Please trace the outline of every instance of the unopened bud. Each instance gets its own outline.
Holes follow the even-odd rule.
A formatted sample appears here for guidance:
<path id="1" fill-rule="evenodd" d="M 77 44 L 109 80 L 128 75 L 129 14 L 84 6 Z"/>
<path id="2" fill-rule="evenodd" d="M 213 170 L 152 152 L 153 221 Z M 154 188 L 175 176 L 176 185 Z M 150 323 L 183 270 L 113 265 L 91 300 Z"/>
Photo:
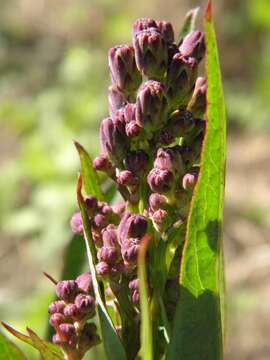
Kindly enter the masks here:
<path id="1" fill-rule="evenodd" d="M 60 324 L 59 327 L 58 331 L 60 338 L 66 342 L 67 342 L 70 347 L 75 347 L 77 342 L 77 338 L 75 329 L 74 325 L 66 323 L 62 323 L 64 324 Z"/>
<path id="2" fill-rule="evenodd" d="M 54 301 L 49 305 L 48 309 L 48 313 L 50 314 L 59 313 L 63 313 L 64 308 L 66 304 L 65 303 L 65 302 L 61 300 L 56 300 L 58 301 Z"/>
<path id="3" fill-rule="evenodd" d="M 65 316 L 63 314 L 59 313 L 54 313 L 50 318 L 49 323 L 50 321 L 50 325 L 57 329 L 58 328 L 60 324 L 64 323 L 66 320 Z"/>
<path id="4" fill-rule="evenodd" d="M 129 151 L 126 157 L 125 162 L 128 169 L 129 170 L 132 172 L 137 174 L 142 172 L 146 169 L 148 164 L 149 158 L 147 154 L 144 150 L 137 150 L 133 151 Z"/>
<path id="5" fill-rule="evenodd" d="M 171 170 L 165 170 L 154 168 L 150 171 L 150 172 L 147 177 L 147 180 L 148 184 L 153 192 L 164 193 L 168 192 L 172 187 L 174 180 L 174 176 Z"/>
<path id="6" fill-rule="evenodd" d="M 162 195 L 158 193 L 152 193 L 149 198 L 149 205 L 152 211 L 155 211 L 161 209 L 166 208 L 168 201 L 166 197 L 167 196 Z"/>
<path id="7" fill-rule="evenodd" d="M 91 295 L 79 294 L 78 294 L 75 299 L 75 304 L 80 314 L 86 314 L 88 317 L 89 318 L 93 316 L 94 316 L 95 310 L 95 299 Z"/>
<path id="8" fill-rule="evenodd" d="M 110 265 L 114 264 L 115 263 L 119 260 L 119 254 L 118 250 L 114 247 L 110 247 L 104 246 L 98 250 L 97 256 L 99 260 L 99 261 L 103 261 Z"/>
<path id="9" fill-rule="evenodd" d="M 156 21 L 150 18 L 141 18 L 136 20 L 133 26 L 133 37 L 139 33 L 140 32 L 144 30 L 148 30 L 152 28 L 153 29 L 157 29 L 158 26 L 157 25 Z"/>
<path id="10" fill-rule="evenodd" d="M 196 81 L 194 91 L 192 97 L 192 98 L 188 105 L 188 110 L 192 113 L 194 117 L 199 117 L 203 116 L 206 110 L 206 103 L 207 83 L 206 78 L 202 77 L 198 77 Z"/>
<path id="11" fill-rule="evenodd" d="M 202 32 L 198 31 L 194 31 L 187 34 L 179 48 L 180 54 L 186 57 L 193 57 L 197 59 L 199 61 L 203 58 L 205 51 L 205 42 L 204 35 Z"/>
<path id="12" fill-rule="evenodd" d="M 127 103 L 127 99 L 123 93 L 116 85 L 113 85 L 109 87 L 108 92 L 109 112 L 112 117 L 116 112 L 117 110 L 121 108 Z"/>
<path id="13" fill-rule="evenodd" d="M 56 294 L 58 297 L 66 302 L 73 302 L 74 299 L 78 292 L 78 287 L 77 283 L 73 280 L 65 280 L 57 283 L 56 288 Z"/>
<path id="14" fill-rule="evenodd" d="M 186 174 L 185 174 L 182 180 L 182 185 L 185 190 L 192 189 L 193 189 L 196 183 L 197 179 L 197 175 L 194 173 L 188 173 Z"/>
<path id="15" fill-rule="evenodd" d="M 76 212 L 72 217 L 70 221 L 70 226 L 73 233 L 78 234 L 82 234 L 83 232 L 83 225 L 82 218 L 80 212 Z"/>
<path id="16" fill-rule="evenodd" d="M 139 182 L 138 176 L 137 178 L 134 174 L 134 173 L 128 170 L 123 170 L 125 171 L 120 172 L 117 178 L 117 182 L 121 185 L 126 186 L 133 186 L 138 184 Z"/>
<path id="17" fill-rule="evenodd" d="M 172 44 L 174 40 L 174 33 L 173 28 L 171 23 L 164 21 L 156 21 L 158 30 L 161 34 L 167 43 Z"/>
<path id="18" fill-rule="evenodd" d="M 92 277 L 90 272 L 85 272 L 77 277 L 76 280 L 75 280 L 78 286 L 79 290 L 81 290 L 85 292 L 86 293 L 92 293 L 93 290 Z"/>
<path id="19" fill-rule="evenodd" d="M 107 263 L 102 261 L 103 262 L 99 262 L 96 266 L 96 271 L 98 275 L 102 277 L 108 275 L 110 272 L 110 267 Z"/>

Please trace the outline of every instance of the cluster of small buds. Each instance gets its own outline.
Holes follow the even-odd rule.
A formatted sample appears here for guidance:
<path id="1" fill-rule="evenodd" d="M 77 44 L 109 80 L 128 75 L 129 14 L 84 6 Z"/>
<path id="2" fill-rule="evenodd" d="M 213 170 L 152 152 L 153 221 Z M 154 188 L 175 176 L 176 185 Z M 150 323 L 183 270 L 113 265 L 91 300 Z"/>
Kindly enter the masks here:
<path id="1" fill-rule="evenodd" d="M 50 304 L 48 310 L 50 317 L 50 325 L 54 328 L 56 333 L 53 337 L 52 341 L 63 349 L 68 358 L 81 359 L 88 350 L 100 342 L 96 327 L 94 323 L 88 323 L 87 321 L 93 318 L 95 314 L 95 300 L 92 285 L 92 278 L 90 273 L 83 273 L 74 280 L 68 280 L 57 282 L 55 291 L 58 299 Z"/>

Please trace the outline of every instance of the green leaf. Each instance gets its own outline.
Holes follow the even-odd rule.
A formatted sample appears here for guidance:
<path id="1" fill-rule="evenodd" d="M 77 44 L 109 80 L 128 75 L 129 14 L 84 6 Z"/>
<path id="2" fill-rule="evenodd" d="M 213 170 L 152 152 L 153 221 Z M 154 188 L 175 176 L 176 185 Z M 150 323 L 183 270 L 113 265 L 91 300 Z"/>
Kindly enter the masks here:
<path id="1" fill-rule="evenodd" d="M 121 342 L 115 330 L 114 326 L 103 301 L 104 297 L 102 293 L 103 285 L 102 283 L 98 281 L 95 266 L 97 263 L 97 258 L 95 245 L 92 237 L 91 230 L 88 217 L 87 212 L 83 198 L 81 192 L 82 184 L 82 180 L 79 176 L 77 187 L 77 197 L 82 217 L 84 230 L 84 237 L 86 246 L 87 254 L 90 270 L 92 277 L 93 287 L 97 303 L 97 311 L 99 319 L 102 336 L 103 343 L 107 359 L 110 360 L 126 360 L 126 356 L 125 351 Z"/>
<path id="2" fill-rule="evenodd" d="M 7 324 L 6 323 L 2 323 L 3 325 L 11 334 L 19 339 L 24 342 L 37 349 L 39 352 L 42 360 L 64 360 L 64 357 L 61 349 L 56 346 L 41 339 L 38 336 L 34 331 L 28 328 L 27 329 L 29 336 L 23 334 L 19 332 Z"/>
<path id="3" fill-rule="evenodd" d="M 80 157 L 81 166 L 82 178 L 83 176 L 84 189 L 87 195 L 92 195 L 96 196 L 98 200 L 104 200 L 104 195 L 101 189 L 99 178 L 97 173 L 94 169 L 92 165 L 92 160 L 90 156 L 87 152 L 83 147 L 82 145 L 75 141 L 74 143 L 78 152 Z"/>
<path id="4" fill-rule="evenodd" d="M 13 343 L 10 341 L 0 332 L 0 360 L 26 360 L 26 358 L 22 351 Z"/>
<path id="5" fill-rule="evenodd" d="M 141 338 L 141 345 L 140 354 L 142 359 L 147 360 L 153 360 L 153 341 L 152 326 L 151 313 L 149 305 L 149 300 L 147 283 L 147 279 L 145 259 L 147 250 L 148 244 L 150 240 L 150 237 L 145 237 L 142 241 L 140 248 L 138 260 L 138 265 L 139 287 L 140 298 L 141 320 L 141 330 L 140 334 Z"/>
<path id="6" fill-rule="evenodd" d="M 223 324 L 223 295 L 222 276 L 223 272 L 222 241 L 222 231 L 224 196 L 225 161 L 226 151 L 226 123 L 225 108 L 221 76 L 215 32 L 212 17 L 211 1 L 209 0 L 204 21 L 207 51 L 206 62 L 206 71 L 208 80 L 207 107 L 207 130 L 203 146 L 201 164 L 201 170 L 192 200 L 181 266 L 180 281 L 180 297 L 176 313 L 172 340 L 169 348 L 168 359 L 184 359 L 192 360 L 199 359 L 218 360 L 223 358 L 223 338 L 222 334 Z"/>
<path id="7" fill-rule="evenodd" d="M 198 7 L 195 8 L 188 11 L 185 17 L 184 22 L 180 31 L 179 35 L 179 39 L 178 43 L 182 43 L 181 42 L 183 39 L 189 32 L 194 31 L 195 27 L 195 25 L 198 14 L 200 8 Z"/>

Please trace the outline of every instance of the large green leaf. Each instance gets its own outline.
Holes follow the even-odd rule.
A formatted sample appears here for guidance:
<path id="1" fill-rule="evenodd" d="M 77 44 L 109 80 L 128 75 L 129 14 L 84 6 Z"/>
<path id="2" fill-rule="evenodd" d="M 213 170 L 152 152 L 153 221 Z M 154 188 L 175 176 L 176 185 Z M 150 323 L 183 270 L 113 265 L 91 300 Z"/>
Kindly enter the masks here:
<path id="1" fill-rule="evenodd" d="M 224 195 L 224 186 L 226 143 L 226 121 L 224 100 L 216 39 L 212 16 L 211 0 L 209 1 L 205 15 L 204 24 L 207 50 L 206 63 L 206 71 L 208 80 L 207 107 L 207 130 L 203 146 L 201 164 L 201 170 L 192 200 L 191 209 L 188 220 L 186 236 L 182 260 L 180 278 L 181 293 L 176 313 L 173 336 L 168 353 L 168 359 L 181 359 L 190 360 L 197 359 L 218 360 L 223 358 L 223 339 L 222 335 L 223 309 L 223 296 L 222 275 L 223 271 L 222 254 L 222 230 Z"/>
<path id="2" fill-rule="evenodd" d="M 140 355 L 142 359 L 147 360 L 153 360 L 153 341 L 152 326 L 151 313 L 149 303 L 147 279 L 146 267 L 145 260 L 148 244 L 150 240 L 150 237 L 145 237 L 141 243 L 139 255 L 138 260 L 138 265 L 139 287 L 140 298 L 141 320 L 141 330 L 140 334 L 141 342 Z"/>
<path id="3" fill-rule="evenodd" d="M 102 283 L 99 283 L 96 272 L 95 267 L 97 260 L 96 250 L 92 236 L 86 207 L 81 193 L 82 183 L 81 176 L 78 180 L 77 191 L 77 197 L 83 221 L 84 231 L 84 235 L 86 247 L 90 270 L 92 277 L 93 286 L 96 299 L 97 303 L 97 309 L 105 352 L 108 360 L 126 360 L 126 356 L 125 351 L 121 342 L 115 330 L 114 326 L 103 301 L 102 287 Z"/>
<path id="4" fill-rule="evenodd" d="M 0 360 L 26 360 L 26 358 L 22 351 L 14 344 L 10 341 L 0 332 Z"/>
<path id="5" fill-rule="evenodd" d="M 11 334 L 19 339 L 24 342 L 37 349 L 39 352 L 42 360 L 63 360 L 64 356 L 62 350 L 56 346 L 41 339 L 38 336 L 34 331 L 28 328 L 27 329 L 29 336 L 23 334 L 13 328 L 7 324 L 6 323 L 2 323 L 3 325 Z"/>
<path id="6" fill-rule="evenodd" d="M 87 195 L 92 195 L 96 196 L 98 200 L 104 200 L 104 195 L 101 189 L 98 175 L 92 165 L 92 160 L 90 156 L 87 152 L 82 145 L 75 141 L 74 143 L 76 147 L 79 154 L 81 165 L 81 170 L 83 179 L 84 189 Z"/>

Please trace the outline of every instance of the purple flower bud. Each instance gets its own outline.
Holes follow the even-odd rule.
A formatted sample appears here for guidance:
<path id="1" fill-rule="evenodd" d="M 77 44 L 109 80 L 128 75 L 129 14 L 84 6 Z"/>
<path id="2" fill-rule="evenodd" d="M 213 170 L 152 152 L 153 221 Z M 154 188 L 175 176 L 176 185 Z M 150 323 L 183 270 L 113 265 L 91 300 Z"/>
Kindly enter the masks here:
<path id="1" fill-rule="evenodd" d="M 76 234 L 82 234 L 83 232 L 83 225 L 81 216 L 80 212 L 76 212 L 72 217 L 70 221 L 70 224 L 72 232 Z"/>
<path id="2" fill-rule="evenodd" d="M 80 353 L 83 354 L 87 351 L 92 347 L 96 345 L 100 342 L 100 338 L 99 337 L 96 333 L 97 329 L 94 323 L 86 323 L 79 337 L 78 344 L 78 348 Z"/>
<path id="3" fill-rule="evenodd" d="M 135 60 L 134 47 L 126 45 L 121 45 L 111 48 L 109 51 L 108 57 L 109 59 L 109 65 L 111 76 L 112 82 L 118 86 L 122 91 L 129 93 L 135 91 L 138 87 L 141 80 L 141 76 L 136 66 Z"/>
<path id="4" fill-rule="evenodd" d="M 95 299 L 91 295 L 79 294 L 75 299 L 75 304 L 77 308 L 79 313 L 83 314 L 87 314 L 89 318 L 93 316 L 94 316 L 95 310 Z"/>
<path id="5" fill-rule="evenodd" d="M 134 173 L 128 170 L 123 170 L 125 171 L 120 172 L 117 178 L 117 182 L 121 185 L 126 186 L 131 186 L 138 185 L 139 181 L 138 177 L 135 176 Z"/>
<path id="6" fill-rule="evenodd" d="M 141 18 L 136 20 L 133 26 L 133 37 L 143 30 L 147 30 L 152 29 L 150 28 L 157 29 L 158 27 L 156 21 L 150 18 Z"/>
<path id="7" fill-rule="evenodd" d="M 197 75 L 198 62 L 195 58 L 182 56 L 180 53 L 176 53 L 173 57 L 168 70 L 167 81 L 167 95 L 169 99 L 171 106 L 179 108 L 181 106 L 185 106 L 190 98 L 195 82 Z"/>
<path id="8" fill-rule="evenodd" d="M 137 290 L 135 290 L 132 295 L 131 300 L 132 298 L 132 303 L 136 305 L 139 304 L 140 298 L 139 291 Z"/>
<path id="9" fill-rule="evenodd" d="M 156 157 L 154 163 L 154 167 L 158 169 L 165 170 L 169 170 L 175 174 L 179 174 L 183 173 L 184 169 L 183 168 L 183 162 L 181 156 L 178 151 L 177 151 L 173 148 L 159 148 L 157 152 Z"/>
<path id="10" fill-rule="evenodd" d="M 197 59 L 199 61 L 203 58 L 205 51 L 205 44 L 204 33 L 199 31 L 194 31 L 187 34 L 179 48 L 180 54 L 186 57 L 193 57 Z"/>
<path id="11" fill-rule="evenodd" d="M 121 118 L 121 122 L 127 124 L 130 122 L 135 121 L 135 116 L 136 104 L 132 103 L 127 103 L 126 105 L 119 109 L 116 113 L 114 117 L 117 117 Z"/>
<path id="12" fill-rule="evenodd" d="M 197 177 L 195 173 L 189 173 L 185 174 L 182 180 L 182 185 L 185 190 L 191 189 L 191 191 L 194 187 L 196 183 L 197 179 Z"/>
<path id="13" fill-rule="evenodd" d="M 107 226 L 108 222 L 105 216 L 101 214 L 96 214 L 98 215 L 95 215 L 91 222 L 93 229 L 97 230 L 101 230 L 105 227 Z"/>
<path id="14" fill-rule="evenodd" d="M 136 262 L 137 260 L 138 255 L 139 251 L 139 239 L 127 239 L 129 240 L 124 240 L 121 247 L 121 252 L 123 259 L 126 264 L 132 264 Z"/>
<path id="15" fill-rule="evenodd" d="M 76 305 L 72 303 L 73 304 L 69 304 L 65 307 L 64 311 L 64 315 L 68 318 L 76 319 L 78 316 L 78 309 Z"/>
<path id="16" fill-rule="evenodd" d="M 157 25 L 157 27 L 159 31 L 167 43 L 173 43 L 174 39 L 174 33 L 173 28 L 171 23 L 164 21 L 156 21 Z"/>
<path id="17" fill-rule="evenodd" d="M 126 137 L 121 134 L 121 133 L 111 118 L 107 118 L 102 121 L 100 128 L 100 138 L 102 150 L 102 152 L 106 154 L 113 159 L 121 162 L 126 150 Z"/>
<path id="18" fill-rule="evenodd" d="M 149 158 L 147 154 L 144 150 L 137 150 L 135 151 L 129 151 L 127 155 L 125 160 L 126 166 L 130 171 L 137 174 L 142 172 L 146 169 L 148 164 Z"/>
<path id="19" fill-rule="evenodd" d="M 96 210 L 97 206 L 97 198 L 94 196 L 85 196 L 84 198 L 85 204 L 87 208 L 88 211 L 94 212 Z"/>
<path id="20" fill-rule="evenodd" d="M 58 301 L 54 301 L 49 305 L 48 309 L 48 313 L 50 314 L 59 313 L 63 313 L 64 308 L 66 304 L 65 303 L 65 302 L 61 300 L 56 300 Z"/>
<path id="21" fill-rule="evenodd" d="M 139 289 L 139 279 L 137 278 L 135 279 L 131 281 L 130 281 L 128 286 L 131 292 L 132 292 Z"/>
<path id="22" fill-rule="evenodd" d="M 126 209 L 126 202 L 122 201 L 122 202 L 117 203 L 113 205 L 112 206 L 113 212 L 118 215 L 121 216 L 122 216 Z"/>
<path id="23" fill-rule="evenodd" d="M 147 220 L 144 216 L 135 214 L 127 213 L 122 217 L 122 218 L 119 224 L 118 229 L 118 236 L 120 244 L 121 244 L 128 238 L 140 238 L 145 235 L 145 234 L 147 230 L 147 224 L 148 226 Z"/>
<path id="24" fill-rule="evenodd" d="M 58 297 L 66 302 L 73 302 L 74 299 L 78 292 L 78 287 L 77 283 L 73 280 L 65 280 L 57 283 L 56 288 L 56 294 Z"/>
<path id="25" fill-rule="evenodd" d="M 90 272 L 85 272 L 77 277 L 76 280 L 75 280 L 78 286 L 79 290 L 83 291 L 86 293 L 92 293 L 93 289 L 92 281 L 92 277 Z"/>
<path id="26" fill-rule="evenodd" d="M 103 171 L 110 174 L 113 173 L 112 163 L 111 162 L 106 155 L 102 154 L 98 156 L 93 160 L 93 165 L 94 169 L 99 171 Z"/>
<path id="27" fill-rule="evenodd" d="M 59 327 L 58 332 L 61 340 L 67 342 L 70 347 L 75 347 L 77 342 L 77 338 L 75 329 L 74 325 L 66 323 L 62 323 L 64 324 L 60 324 Z"/>
<path id="28" fill-rule="evenodd" d="M 150 78 L 155 79 L 162 79 L 166 71 L 168 50 L 166 42 L 163 37 L 157 29 L 152 28 L 147 30 L 143 30 L 134 35 L 133 40 L 133 44 L 135 51 L 135 55 L 136 63 L 138 68 L 142 73 Z"/>
<path id="29" fill-rule="evenodd" d="M 106 217 L 111 216 L 113 212 L 112 207 L 106 202 L 98 202 L 98 209 L 100 213 Z"/>
<path id="30" fill-rule="evenodd" d="M 156 211 L 157 210 L 166 208 L 168 201 L 166 197 L 165 196 L 158 193 L 152 193 L 149 198 L 149 205 L 152 211 Z"/>
<path id="31" fill-rule="evenodd" d="M 117 230 L 115 226 L 111 224 L 110 223 L 102 232 L 102 238 L 104 246 L 109 247 L 115 247 L 119 246 L 117 236 Z"/>
<path id="32" fill-rule="evenodd" d="M 142 128 L 135 122 L 137 121 L 133 121 L 131 122 L 127 124 L 126 123 L 125 129 L 126 135 L 129 137 L 134 137 L 138 136 L 141 132 Z"/>
<path id="33" fill-rule="evenodd" d="M 64 342 L 60 339 L 62 338 L 58 335 L 60 334 L 54 334 L 52 338 L 52 343 L 56 345 L 60 345 Z"/>
<path id="34" fill-rule="evenodd" d="M 174 181 L 174 177 L 172 172 L 169 170 L 165 170 L 154 168 L 150 171 L 150 172 L 147 177 L 147 180 L 148 184 L 153 192 L 164 193 L 164 192 L 168 192 L 172 187 Z"/>
<path id="35" fill-rule="evenodd" d="M 109 87 L 108 92 L 109 112 L 112 117 L 115 114 L 117 110 L 123 107 L 127 102 L 127 100 L 125 96 L 121 90 L 115 85 L 113 85 Z"/>
<path id="36" fill-rule="evenodd" d="M 161 232 L 165 231 L 169 224 L 168 214 L 166 210 L 160 209 L 153 213 L 152 218 L 154 222 L 157 226 L 159 231 Z"/>
<path id="37" fill-rule="evenodd" d="M 96 271 L 98 275 L 103 277 L 104 276 L 108 275 L 110 272 L 110 267 L 107 263 L 102 261 L 103 262 L 99 262 L 96 266 Z"/>
<path id="38" fill-rule="evenodd" d="M 206 78 L 202 77 L 198 77 L 196 81 L 194 90 L 191 101 L 190 101 L 188 105 L 188 109 L 195 117 L 199 117 L 203 116 L 206 110 L 206 103 L 207 83 Z"/>
<path id="39" fill-rule="evenodd" d="M 119 260 L 119 252 L 115 247 L 111 247 L 103 246 L 98 251 L 97 256 L 99 260 L 99 261 L 103 261 L 110 265 L 114 264 L 115 263 Z"/>
<path id="40" fill-rule="evenodd" d="M 165 121 L 165 113 L 167 102 L 164 91 L 164 86 L 160 83 L 156 81 L 150 80 L 143 84 L 140 88 L 137 96 L 136 105 L 136 122 L 148 132 L 151 132 L 160 129 Z"/>
<path id="41" fill-rule="evenodd" d="M 51 326 L 55 327 L 53 328 L 58 328 L 60 324 L 64 323 L 66 320 L 65 316 L 63 314 L 59 313 L 54 313 L 50 318 L 49 322 Z"/>

